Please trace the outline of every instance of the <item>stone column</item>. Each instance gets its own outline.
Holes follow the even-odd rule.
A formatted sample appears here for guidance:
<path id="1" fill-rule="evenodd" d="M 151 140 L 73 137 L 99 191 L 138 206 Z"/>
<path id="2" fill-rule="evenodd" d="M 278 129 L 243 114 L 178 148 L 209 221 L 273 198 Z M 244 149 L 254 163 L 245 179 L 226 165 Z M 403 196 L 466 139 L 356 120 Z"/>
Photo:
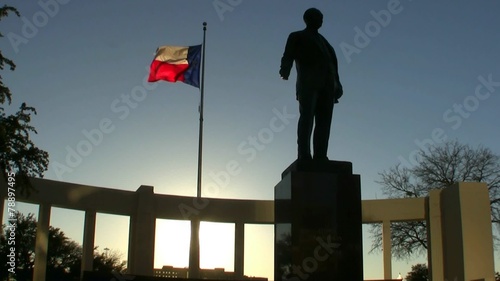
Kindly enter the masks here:
<path id="1" fill-rule="evenodd" d="M 443 265 L 443 255 L 442 232 L 442 226 L 440 196 L 441 190 L 431 190 L 426 200 L 426 217 L 428 249 L 428 264 L 430 281 L 439 281 L 444 280 Z"/>
<path id="2" fill-rule="evenodd" d="M 152 186 L 140 186 L 136 192 L 137 194 L 137 206 L 135 212 L 130 221 L 129 240 L 129 264 L 130 274 L 136 275 L 153 276 L 154 260 L 155 230 L 156 217 L 155 208 L 154 194 Z"/>
<path id="3" fill-rule="evenodd" d="M 51 207 L 49 204 L 45 204 L 41 203 L 39 207 L 37 226 L 36 234 L 35 255 L 34 271 L 33 280 L 36 281 L 45 281 L 46 277 L 47 256 L 48 248 L 49 227 L 50 219 Z"/>
<path id="4" fill-rule="evenodd" d="M 383 253 L 384 280 L 385 279 L 392 279 L 392 252 L 391 231 L 391 222 L 389 221 L 383 221 L 382 225 Z"/>
<path id="5" fill-rule="evenodd" d="M 342 280 L 363 281 L 361 204 L 360 177 L 352 174 L 352 164 L 348 162 L 330 161 L 321 162 L 309 161 L 296 161 L 283 172 L 281 181 L 275 188 L 275 281 L 291 280 L 324 281 Z"/>
<path id="6" fill-rule="evenodd" d="M 196 279 L 201 277 L 200 274 L 200 249 L 199 238 L 200 220 L 197 218 L 193 218 L 191 221 L 190 248 L 189 261 L 189 265 L 188 278 Z"/>
<path id="7" fill-rule="evenodd" d="M 244 257 L 245 235 L 245 224 L 242 222 L 237 222 L 235 225 L 235 243 L 234 270 L 236 279 L 241 280 L 243 280 L 244 272 Z"/>
<path id="8" fill-rule="evenodd" d="M 494 281 L 494 266 L 493 245 L 490 202 L 487 187 L 485 183 L 458 183 L 441 191 L 442 238 L 443 246 L 443 253 L 444 275 L 445 280 L 462 281 L 477 280 Z"/>
<path id="9" fill-rule="evenodd" d="M 84 233 L 82 249 L 82 255 L 81 274 L 83 278 L 83 271 L 93 271 L 93 260 L 94 248 L 95 236 L 96 216 L 96 212 L 93 210 L 85 210 L 84 229 Z"/>

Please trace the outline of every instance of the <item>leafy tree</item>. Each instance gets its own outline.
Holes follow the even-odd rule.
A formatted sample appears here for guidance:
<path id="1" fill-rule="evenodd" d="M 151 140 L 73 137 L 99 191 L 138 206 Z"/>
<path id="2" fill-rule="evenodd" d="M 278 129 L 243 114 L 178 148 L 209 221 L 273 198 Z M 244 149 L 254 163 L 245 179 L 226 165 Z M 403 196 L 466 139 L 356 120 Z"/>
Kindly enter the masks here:
<path id="1" fill-rule="evenodd" d="M 15 260 L 16 268 L 16 280 L 31 280 L 34 266 L 34 255 L 36 231 L 36 221 L 33 214 L 24 215 L 16 212 L 14 217 L 15 221 L 9 222 L 9 226 L 15 225 L 15 244 L 9 243 L 7 238 L 10 237 L 11 228 L 7 228 L 6 225 L 2 225 L 2 234 L 0 237 L 0 255 L 1 267 L 0 274 L 1 280 L 6 280 L 9 266 L 6 259 L 7 255 L 11 253 L 10 247 L 15 247 L 16 262 Z"/>
<path id="2" fill-rule="evenodd" d="M 429 281 L 428 276 L 429 274 L 428 269 L 426 264 L 417 264 L 412 266 L 411 270 L 407 275 L 405 279 L 407 281 Z"/>
<path id="3" fill-rule="evenodd" d="M 390 198 L 407 198 L 426 197 L 431 189 L 441 189 L 458 182 L 485 182 L 488 186 L 492 215 L 492 222 L 496 227 L 500 226 L 500 156 L 494 153 L 490 149 L 480 146 L 476 148 L 453 141 L 448 141 L 443 144 L 419 151 L 418 163 L 413 167 L 404 167 L 399 164 L 379 174 L 381 178 L 379 182 L 385 195 Z M 425 253 L 427 249 L 427 238 L 426 225 L 424 221 L 414 221 L 410 222 L 391 222 L 391 237 L 393 254 L 396 258 L 407 259 L 414 255 Z M 382 245 L 381 225 L 373 225 L 370 230 L 373 240 L 372 251 L 381 249 Z"/>
<path id="4" fill-rule="evenodd" d="M 94 256 L 93 267 L 94 271 L 109 272 L 113 271 L 123 273 L 126 271 L 126 261 L 121 260 L 121 254 L 115 251 L 111 250 L 105 250 L 107 251 L 99 253 L 95 250 Z M 94 250 L 99 249 L 96 246 Z"/>
<path id="5" fill-rule="evenodd" d="M 23 102 L 19 109 L 15 114 L 7 115 L 3 106 L 6 102 L 9 106 L 12 101 L 12 94 L 9 88 L 4 84 L 2 76 L 0 76 L 0 168 L 4 179 L 7 179 L 7 173 L 12 172 L 16 173 L 16 186 L 20 188 L 21 195 L 24 193 L 29 194 L 33 188 L 29 181 L 29 177 L 43 177 L 43 173 L 47 170 L 49 161 L 47 152 L 36 147 L 30 138 L 30 133 L 37 133 L 34 127 L 29 124 L 31 120 L 31 115 L 36 113 L 35 108 L 28 106 Z M 4 4 L 0 9 L 0 21 L 11 13 L 20 16 L 16 8 Z M 9 67 L 11 71 L 15 70 L 15 65 L 13 61 L 3 56 L 0 50 L 0 70 L 4 70 L 5 67 Z M 4 36 L 0 32 L 0 37 Z"/>
<path id="6" fill-rule="evenodd" d="M 0 239 L 0 280 L 7 280 L 9 267 L 7 257 L 10 252 L 10 247 L 15 247 L 16 262 L 15 277 L 17 281 L 28 280 L 32 281 L 35 257 L 36 226 L 37 222 L 33 214 L 24 215 L 16 211 L 14 218 L 15 227 L 15 245 L 9 245 L 8 238 L 10 234 L 10 230 L 6 224 L 2 226 L 3 230 Z M 50 226 L 49 229 L 46 280 L 72 280 L 79 278 L 81 266 L 82 248 L 79 244 L 65 236 L 64 232 L 57 228 Z M 115 252 L 107 253 L 99 253 L 95 250 L 93 263 L 95 271 L 110 272 L 112 271 L 121 272 L 125 271 L 126 262 L 120 261 L 121 256 Z"/>

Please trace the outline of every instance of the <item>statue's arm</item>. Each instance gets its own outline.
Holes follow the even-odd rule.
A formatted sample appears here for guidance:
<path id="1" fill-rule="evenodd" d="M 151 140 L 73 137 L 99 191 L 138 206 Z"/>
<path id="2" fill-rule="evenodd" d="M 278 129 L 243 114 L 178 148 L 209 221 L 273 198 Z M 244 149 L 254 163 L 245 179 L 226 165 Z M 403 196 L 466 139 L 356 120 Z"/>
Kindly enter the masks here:
<path id="1" fill-rule="evenodd" d="M 339 99 L 343 94 L 343 89 L 342 85 L 340 81 L 338 67 L 338 62 L 337 58 L 336 53 L 333 47 L 328 43 L 328 45 L 332 55 L 333 62 L 332 62 L 335 68 L 335 93 L 336 99 Z"/>
<path id="2" fill-rule="evenodd" d="M 281 64 L 279 73 L 282 79 L 283 79 L 287 80 L 290 74 L 291 69 L 293 65 L 293 62 L 295 58 L 296 48 L 296 38 L 297 37 L 292 34 L 290 34 L 287 40 L 284 53 L 282 58 L 281 60 Z"/>

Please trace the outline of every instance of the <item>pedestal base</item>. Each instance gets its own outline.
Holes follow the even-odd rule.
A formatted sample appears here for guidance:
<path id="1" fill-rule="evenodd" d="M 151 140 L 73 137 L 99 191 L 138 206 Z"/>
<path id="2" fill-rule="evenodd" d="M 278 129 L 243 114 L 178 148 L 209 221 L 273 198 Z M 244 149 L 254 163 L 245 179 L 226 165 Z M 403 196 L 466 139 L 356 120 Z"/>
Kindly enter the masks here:
<path id="1" fill-rule="evenodd" d="M 340 280 L 363 281 L 361 204 L 360 177 L 352 174 L 352 164 L 348 162 L 330 161 L 320 162 L 310 161 L 304 162 L 296 161 L 285 170 L 282 175 L 282 180 L 275 188 L 275 281 L 294 280 L 322 281 L 331 280 Z"/>

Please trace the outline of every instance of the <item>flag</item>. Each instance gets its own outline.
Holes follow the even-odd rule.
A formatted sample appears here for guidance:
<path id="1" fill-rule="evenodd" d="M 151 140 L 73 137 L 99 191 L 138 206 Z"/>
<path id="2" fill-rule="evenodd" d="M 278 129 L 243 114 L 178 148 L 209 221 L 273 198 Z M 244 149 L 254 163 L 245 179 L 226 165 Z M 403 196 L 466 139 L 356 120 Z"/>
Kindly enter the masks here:
<path id="1" fill-rule="evenodd" d="M 175 82 L 180 81 L 198 88 L 200 87 L 200 78 L 201 50 L 202 45 L 197 45 L 195 46 L 184 47 L 174 46 L 162 46 L 157 49 L 155 57 L 151 64 L 148 82 L 155 82 L 160 80 L 164 80 L 170 82 Z"/>

